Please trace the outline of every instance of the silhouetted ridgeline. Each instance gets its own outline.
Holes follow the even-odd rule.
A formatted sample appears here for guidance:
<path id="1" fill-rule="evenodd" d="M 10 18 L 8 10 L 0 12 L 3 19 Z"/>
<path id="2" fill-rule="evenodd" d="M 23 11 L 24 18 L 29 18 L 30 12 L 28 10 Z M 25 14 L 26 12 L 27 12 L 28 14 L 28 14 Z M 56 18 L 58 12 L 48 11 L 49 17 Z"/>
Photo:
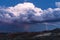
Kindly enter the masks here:
<path id="1" fill-rule="evenodd" d="M 56 29 L 48 31 L 38 32 L 27 32 L 19 33 L 21 32 L 17 33 L 0 33 L 0 40 L 19 40 L 17 39 L 22 40 L 30 40 L 28 39 L 33 40 L 60 40 L 60 36 L 59 38 L 60 34 L 60 29 L 58 28 L 56 28 Z"/>

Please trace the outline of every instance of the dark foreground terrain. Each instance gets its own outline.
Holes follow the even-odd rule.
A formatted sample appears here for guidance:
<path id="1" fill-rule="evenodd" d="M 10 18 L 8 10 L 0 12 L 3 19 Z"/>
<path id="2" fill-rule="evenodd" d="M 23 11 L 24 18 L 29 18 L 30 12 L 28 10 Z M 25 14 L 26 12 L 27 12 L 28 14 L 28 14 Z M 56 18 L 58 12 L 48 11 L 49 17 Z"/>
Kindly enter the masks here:
<path id="1" fill-rule="evenodd" d="M 37 32 L 29 32 L 19 33 L 21 32 L 17 33 L 0 33 L 0 40 L 60 40 L 60 29 L 56 28 L 58 29 L 56 29 L 49 31 Z"/>

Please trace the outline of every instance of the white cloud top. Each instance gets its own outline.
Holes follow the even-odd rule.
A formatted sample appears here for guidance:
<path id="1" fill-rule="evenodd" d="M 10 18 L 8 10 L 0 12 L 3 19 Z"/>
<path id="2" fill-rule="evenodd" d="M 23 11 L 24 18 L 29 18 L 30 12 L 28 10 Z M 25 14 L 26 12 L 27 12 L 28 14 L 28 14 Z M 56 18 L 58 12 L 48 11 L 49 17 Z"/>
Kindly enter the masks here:
<path id="1" fill-rule="evenodd" d="M 0 21 L 7 22 L 16 22 L 14 21 L 21 22 L 25 22 L 23 21 L 27 22 L 26 21 L 28 22 L 32 20 L 41 21 L 55 18 L 60 18 L 60 8 L 54 8 L 56 9 L 49 8 L 46 10 L 42 10 L 41 8 L 37 8 L 33 3 L 25 3 L 27 2 L 19 4 L 18 4 L 14 6 L 6 8 L 0 8 Z M 60 2 L 56 2 L 56 5 L 59 6 L 60 4 Z"/>

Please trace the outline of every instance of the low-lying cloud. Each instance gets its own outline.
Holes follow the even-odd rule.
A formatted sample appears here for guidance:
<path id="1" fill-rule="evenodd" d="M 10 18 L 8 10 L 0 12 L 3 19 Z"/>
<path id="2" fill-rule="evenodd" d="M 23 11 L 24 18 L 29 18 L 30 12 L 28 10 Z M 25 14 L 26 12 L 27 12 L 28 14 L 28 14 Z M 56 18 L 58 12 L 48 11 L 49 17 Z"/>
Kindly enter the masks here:
<path id="1" fill-rule="evenodd" d="M 38 21 L 42 21 L 52 19 L 60 18 L 60 7 L 59 9 L 60 3 L 56 3 L 56 4 L 58 7 L 53 9 L 51 8 L 45 9 L 47 10 L 43 10 L 40 8 L 36 7 L 33 3 L 25 2 L 26 3 L 21 3 L 14 6 L 8 7 L 9 8 L 4 8 L 0 7 L 0 21 L 10 23 L 14 22 L 12 23 L 17 22 L 17 23 L 24 22 L 30 22 L 31 20 Z"/>

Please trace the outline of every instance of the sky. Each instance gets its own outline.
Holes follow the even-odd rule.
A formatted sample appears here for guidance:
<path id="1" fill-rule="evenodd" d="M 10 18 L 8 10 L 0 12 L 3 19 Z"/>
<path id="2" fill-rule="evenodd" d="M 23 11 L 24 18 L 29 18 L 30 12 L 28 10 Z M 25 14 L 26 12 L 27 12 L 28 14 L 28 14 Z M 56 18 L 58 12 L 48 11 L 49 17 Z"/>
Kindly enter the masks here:
<path id="1" fill-rule="evenodd" d="M 23 21 L 24 22 L 24 21 L 28 21 L 29 22 L 30 20 L 36 20 L 39 21 L 39 20 L 42 21 L 42 20 L 48 20 L 49 19 L 49 20 L 54 18 L 60 18 L 60 0 L 27 0 L 28 3 L 25 3 L 25 0 L 0 0 L 0 12 L 1 14 L 0 14 L 0 22 L 2 20 L 3 23 L 0 23 L 0 30 L 1 32 L 24 32 L 25 31 L 23 25 L 18 24 L 19 22 Z M 39 31 L 43 31 L 47 29 L 45 27 L 46 25 L 43 23 L 43 24 L 30 24 L 26 26 L 31 26 L 28 29 L 29 32 L 39 32 Z M 48 26 L 48 30 L 51 30 L 55 28 L 60 28 L 60 22 L 55 22 L 55 23 L 48 23 L 47 27 Z M 6 22 L 9 23 L 9 24 L 4 24 L 4 22 Z M 10 25 L 10 23 L 14 23 Z M 20 19 L 20 16 L 22 19 Z M 35 15 L 34 13 L 36 13 Z M 58 15 L 57 13 L 59 13 Z M 52 15 L 51 17 L 50 15 Z M 29 18 L 29 20 L 27 18 Z M 30 19 L 31 17 L 32 19 Z M 18 26 L 16 26 L 18 24 Z M 16 21 L 16 20 L 18 20 Z M 58 2 L 59 2 L 59 3 Z M 27 12 L 27 13 L 26 13 Z M 18 14 L 17 14 L 18 13 Z M 21 14 L 20 14 L 21 13 Z M 25 14 L 24 14 L 25 13 Z M 2 16 L 1 16 L 2 15 Z M 19 21 L 20 20 L 20 21 Z M 17 22 L 18 22 L 18 23 Z M 14 25 L 15 24 L 15 25 Z M 57 27 L 58 26 L 58 27 Z"/>
<path id="2" fill-rule="evenodd" d="M 49 8 L 49 7 L 53 8 L 57 7 L 55 6 L 55 2 L 59 2 L 60 0 L 27 0 L 28 2 L 32 2 L 35 6 L 40 8 L 45 9 Z M 25 1 L 23 0 L 0 0 L 0 6 L 7 6 L 5 7 L 13 6 L 19 3 L 23 3 Z"/>

